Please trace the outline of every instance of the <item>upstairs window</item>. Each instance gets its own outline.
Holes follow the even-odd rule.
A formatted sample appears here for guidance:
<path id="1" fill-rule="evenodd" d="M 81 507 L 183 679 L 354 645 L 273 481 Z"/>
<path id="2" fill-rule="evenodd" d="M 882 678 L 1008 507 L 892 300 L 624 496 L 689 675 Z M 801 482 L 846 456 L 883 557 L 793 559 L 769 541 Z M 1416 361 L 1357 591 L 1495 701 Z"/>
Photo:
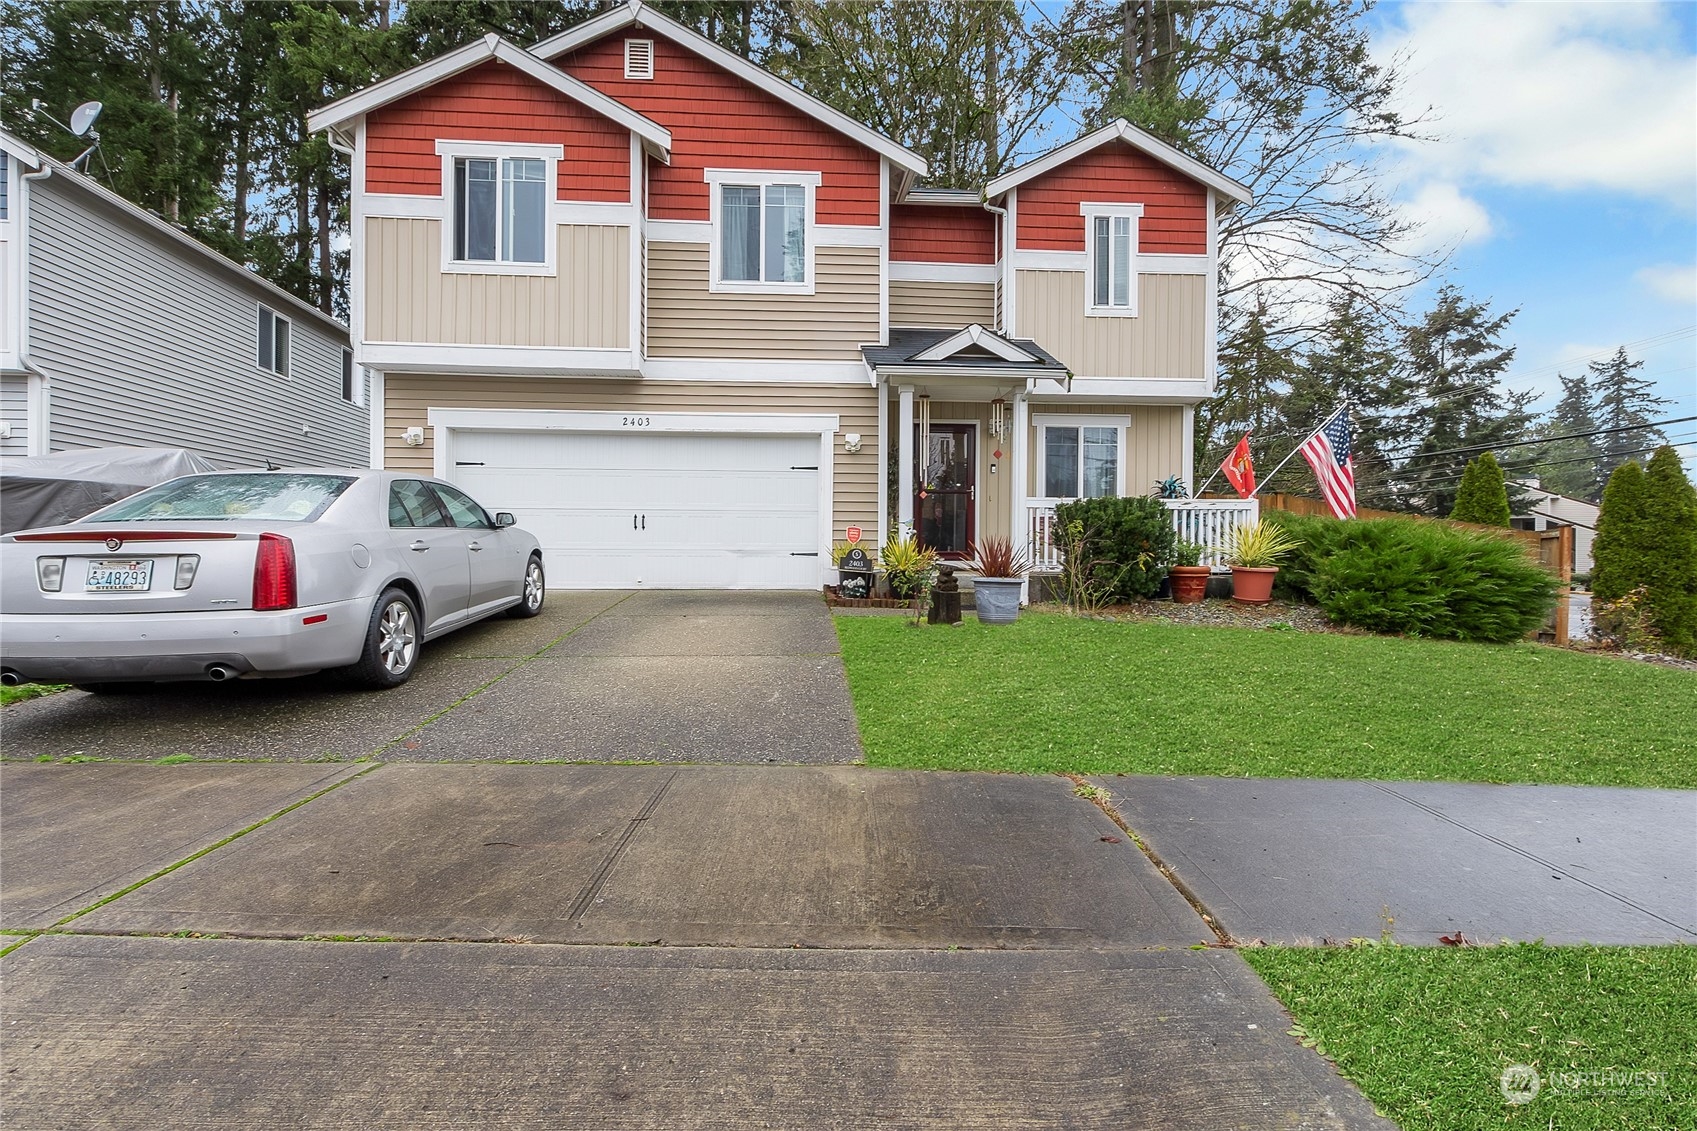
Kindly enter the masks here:
<path id="1" fill-rule="evenodd" d="M 353 404 L 363 404 L 362 385 L 363 371 L 354 366 L 352 350 L 343 349 L 342 353 L 341 396 L 344 401 Z"/>
<path id="2" fill-rule="evenodd" d="M 258 309 L 257 332 L 257 363 L 260 368 L 281 376 L 288 376 L 290 364 L 290 338 L 291 324 L 288 319 L 261 305 Z"/>
<path id="3" fill-rule="evenodd" d="M 484 262 L 541 264 L 546 261 L 545 236 L 547 225 L 547 163 L 540 157 L 459 157 L 454 160 L 454 260 L 465 262 Z"/>
<path id="4" fill-rule="evenodd" d="M 1087 314 L 1095 316 L 1136 316 L 1138 298 L 1137 256 L 1139 219 L 1143 206 L 1133 204 L 1111 205 L 1084 204 L 1080 207 L 1085 216 L 1087 261 L 1086 296 Z"/>
<path id="5" fill-rule="evenodd" d="M 771 290 L 800 293 L 812 292 L 813 192 L 818 175 L 811 175 L 812 182 L 774 173 L 771 179 L 756 184 L 727 176 L 713 185 L 713 290 Z"/>
<path id="6" fill-rule="evenodd" d="M 9 219 L 9 155 L 0 150 L 0 222 Z"/>

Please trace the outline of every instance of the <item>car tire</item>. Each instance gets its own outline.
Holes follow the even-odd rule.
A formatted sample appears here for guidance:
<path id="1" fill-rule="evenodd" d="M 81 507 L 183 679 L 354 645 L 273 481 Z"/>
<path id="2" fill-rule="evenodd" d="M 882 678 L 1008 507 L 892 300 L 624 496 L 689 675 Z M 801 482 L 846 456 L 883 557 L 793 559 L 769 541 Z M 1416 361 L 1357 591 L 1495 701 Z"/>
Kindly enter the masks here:
<path id="1" fill-rule="evenodd" d="M 388 588 L 381 593 L 373 608 L 361 657 L 353 664 L 334 671 L 333 675 L 352 686 L 380 689 L 393 688 L 406 682 L 416 669 L 422 644 L 422 631 L 416 603 L 412 597 L 399 588 Z"/>
<path id="2" fill-rule="evenodd" d="M 520 602 L 506 611 L 510 618 L 521 619 L 537 616 L 542 610 L 545 599 L 545 575 L 540 555 L 532 554 L 529 559 L 525 571 Z"/>

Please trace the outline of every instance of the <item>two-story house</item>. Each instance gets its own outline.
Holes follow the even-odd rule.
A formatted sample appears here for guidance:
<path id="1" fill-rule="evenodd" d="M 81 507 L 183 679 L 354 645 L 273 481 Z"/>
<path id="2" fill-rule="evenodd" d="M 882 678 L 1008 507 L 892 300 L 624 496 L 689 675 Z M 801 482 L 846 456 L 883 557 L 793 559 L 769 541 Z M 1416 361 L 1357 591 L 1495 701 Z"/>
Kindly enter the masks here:
<path id="1" fill-rule="evenodd" d="M 991 181 L 983 194 L 923 188 L 924 159 L 636 1 L 525 50 L 490 36 L 316 111 L 310 123 L 353 157 L 352 329 L 357 362 L 372 368 L 371 462 L 439 474 L 519 517 L 544 543 L 553 584 L 569 587 L 814 587 L 829 579 L 829 547 L 856 526 L 870 543 L 899 528 L 952 557 L 987 535 L 1040 536 L 1056 500 L 1142 492 L 1172 474 L 1191 480 L 1192 407 L 1214 392 L 1216 214 L 1249 196 L 1244 187 L 1119 121 Z"/>
<path id="2" fill-rule="evenodd" d="M 365 390 L 344 325 L 6 131 L 0 131 L 0 455 L 21 456 L 112 446 L 185 448 L 222 466 L 350 466 L 365 463 Z"/>

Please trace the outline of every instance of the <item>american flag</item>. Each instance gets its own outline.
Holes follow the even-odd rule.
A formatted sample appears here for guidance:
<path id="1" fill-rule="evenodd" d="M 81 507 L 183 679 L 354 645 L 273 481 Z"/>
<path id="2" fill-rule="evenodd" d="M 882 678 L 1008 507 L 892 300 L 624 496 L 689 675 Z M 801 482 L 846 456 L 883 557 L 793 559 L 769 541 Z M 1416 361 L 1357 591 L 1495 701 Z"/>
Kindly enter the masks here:
<path id="1" fill-rule="evenodd" d="M 1314 472 L 1323 496 L 1337 518 L 1353 518 L 1356 514 L 1356 506 L 1349 415 L 1347 408 L 1341 410 L 1302 445 L 1299 450 Z"/>

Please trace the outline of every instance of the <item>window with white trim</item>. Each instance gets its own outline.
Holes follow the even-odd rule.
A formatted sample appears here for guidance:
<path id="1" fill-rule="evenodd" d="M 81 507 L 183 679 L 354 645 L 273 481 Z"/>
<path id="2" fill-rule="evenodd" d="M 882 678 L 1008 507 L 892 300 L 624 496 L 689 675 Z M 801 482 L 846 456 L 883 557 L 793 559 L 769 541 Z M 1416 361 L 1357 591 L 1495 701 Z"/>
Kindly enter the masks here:
<path id="1" fill-rule="evenodd" d="M 9 220 L 10 164 L 9 155 L 0 150 L 0 221 Z"/>
<path id="2" fill-rule="evenodd" d="M 712 289 L 731 291 L 776 291 L 788 293 L 811 293 L 814 281 L 814 194 L 819 174 L 749 173 L 707 170 L 712 196 Z"/>
<path id="3" fill-rule="evenodd" d="M 1118 496 L 1124 493 L 1125 436 L 1129 419 L 1116 417 L 1056 417 L 1034 416 L 1033 423 L 1037 433 L 1039 492 L 1043 498 L 1068 499 Z"/>
<path id="4" fill-rule="evenodd" d="M 260 368 L 281 376 L 289 376 L 290 364 L 291 324 L 290 320 L 263 306 L 259 306 L 257 321 L 257 343 L 256 362 Z"/>
<path id="5" fill-rule="evenodd" d="M 531 157 L 458 157 L 454 163 L 454 257 L 456 261 L 541 264 L 546 261 L 547 198 L 546 161 Z"/>
<path id="6" fill-rule="evenodd" d="M 1136 316 L 1138 302 L 1137 258 L 1139 226 L 1142 204 L 1099 204 L 1085 203 L 1080 206 L 1084 216 L 1087 258 L 1086 291 L 1086 314 L 1092 316 Z"/>
<path id="7" fill-rule="evenodd" d="M 344 401 L 353 404 L 361 403 L 356 378 L 361 375 L 353 363 L 353 355 L 351 350 L 345 349 L 341 351 L 342 357 L 341 384 L 341 396 Z"/>

